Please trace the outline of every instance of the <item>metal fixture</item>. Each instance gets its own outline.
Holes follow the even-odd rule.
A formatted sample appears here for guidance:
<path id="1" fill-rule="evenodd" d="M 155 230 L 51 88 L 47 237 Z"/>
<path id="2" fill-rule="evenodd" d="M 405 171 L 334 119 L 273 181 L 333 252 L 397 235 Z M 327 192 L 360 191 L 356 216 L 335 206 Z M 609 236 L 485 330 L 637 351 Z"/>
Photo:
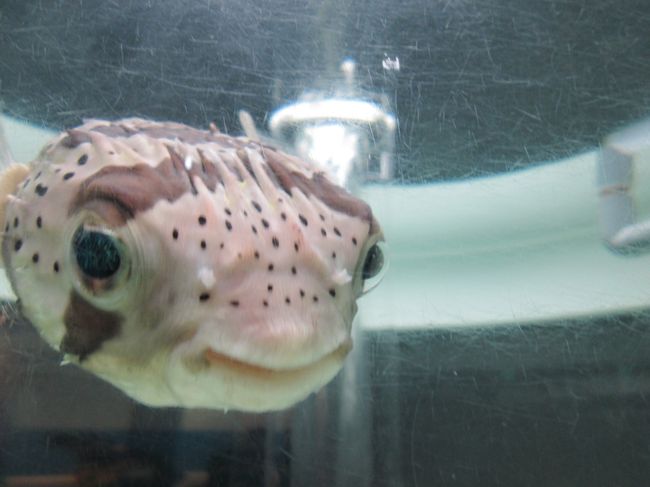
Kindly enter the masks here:
<path id="1" fill-rule="evenodd" d="M 341 65 L 343 80 L 340 86 L 335 87 L 333 94 L 323 93 L 304 94 L 300 99 L 275 111 L 270 118 L 269 127 L 273 137 L 294 148 L 300 156 L 311 159 L 322 167 L 338 183 L 352 190 L 357 183 L 369 181 L 387 181 L 393 179 L 393 157 L 395 133 L 397 122 L 389 110 L 387 100 L 380 97 L 364 96 L 356 86 L 354 61 L 347 59 Z"/>
<path id="2" fill-rule="evenodd" d="M 598 182 L 600 205 L 599 204 L 602 231 L 606 243 L 611 250 L 623 254 L 636 254 L 650 251 L 650 198 L 650 190 L 635 183 L 635 176 L 650 172 L 650 119 L 635 124 L 611 135 L 607 138 L 600 152 L 598 163 Z"/>

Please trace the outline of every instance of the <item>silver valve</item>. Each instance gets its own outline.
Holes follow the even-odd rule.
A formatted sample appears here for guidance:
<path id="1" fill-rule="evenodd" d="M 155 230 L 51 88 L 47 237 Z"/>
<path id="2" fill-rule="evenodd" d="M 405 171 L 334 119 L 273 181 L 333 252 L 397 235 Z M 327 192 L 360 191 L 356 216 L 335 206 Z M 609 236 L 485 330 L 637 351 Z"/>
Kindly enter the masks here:
<path id="1" fill-rule="evenodd" d="M 320 166 L 340 185 L 352 189 L 359 183 L 369 181 L 387 181 L 393 178 L 393 158 L 395 134 L 397 123 L 396 119 L 389 111 L 386 101 L 376 102 L 370 97 L 359 94 L 355 82 L 355 62 L 347 58 L 341 65 L 343 80 L 330 94 L 306 94 L 296 101 L 278 109 L 270 116 L 269 126 L 272 136 L 293 148 L 300 156 L 310 159 Z"/>

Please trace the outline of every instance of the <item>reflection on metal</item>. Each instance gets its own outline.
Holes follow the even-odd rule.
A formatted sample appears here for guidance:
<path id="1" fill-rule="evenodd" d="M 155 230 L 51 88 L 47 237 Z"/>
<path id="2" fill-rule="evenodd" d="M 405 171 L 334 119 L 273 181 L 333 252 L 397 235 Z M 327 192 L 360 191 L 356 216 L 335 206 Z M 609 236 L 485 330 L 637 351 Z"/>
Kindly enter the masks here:
<path id="1" fill-rule="evenodd" d="M 373 101 L 372 97 L 360 95 L 355 82 L 355 62 L 347 58 L 340 67 L 344 78 L 342 85 L 334 88 L 333 94 L 317 93 L 304 95 L 297 101 L 274 112 L 270 119 L 269 126 L 273 137 L 294 148 L 300 156 L 311 159 L 321 166 L 339 184 L 352 189 L 358 183 L 368 181 L 387 181 L 393 178 L 393 156 L 395 132 L 397 123 L 395 117 L 389 112 L 387 100 Z"/>
<path id="2" fill-rule="evenodd" d="M 600 153 L 597 172 L 600 204 L 599 206 L 602 231 L 606 243 L 613 251 L 623 254 L 636 254 L 650 250 L 650 215 L 644 215 L 642 209 L 647 207 L 645 200 L 649 197 L 647 189 L 634 182 L 640 174 L 650 171 L 650 120 L 646 120 L 624 129 L 608 137 Z"/>
<path id="3" fill-rule="evenodd" d="M 400 71 L 400 62 L 398 57 L 392 58 L 388 56 L 385 52 L 384 57 L 384 58 L 382 62 L 382 66 L 384 70 L 389 71 Z"/>

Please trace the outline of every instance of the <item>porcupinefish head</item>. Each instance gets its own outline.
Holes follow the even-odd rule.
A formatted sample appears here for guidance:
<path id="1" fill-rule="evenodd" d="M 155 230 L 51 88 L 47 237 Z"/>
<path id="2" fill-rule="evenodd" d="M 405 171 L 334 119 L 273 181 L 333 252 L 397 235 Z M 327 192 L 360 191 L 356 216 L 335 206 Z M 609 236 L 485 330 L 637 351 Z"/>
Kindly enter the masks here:
<path id="1" fill-rule="evenodd" d="M 251 140 L 193 128 L 180 124 L 127 119 L 114 122 L 94 120 L 59 135 L 29 166 L 11 166 L 0 181 L 0 198 L 4 211 L 3 259 L 5 270 L 20 303 L 21 311 L 50 345 L 65 354 L 65 359 L 101 376 L 144 404 L 262 411 L 289 407 L 329 381 L 339 370 L 351 347 L 351 324 L 357 310 L 356 300 L 382 267 L 381 230 L 368 205 L 338 187 L 307 162 Z"/>

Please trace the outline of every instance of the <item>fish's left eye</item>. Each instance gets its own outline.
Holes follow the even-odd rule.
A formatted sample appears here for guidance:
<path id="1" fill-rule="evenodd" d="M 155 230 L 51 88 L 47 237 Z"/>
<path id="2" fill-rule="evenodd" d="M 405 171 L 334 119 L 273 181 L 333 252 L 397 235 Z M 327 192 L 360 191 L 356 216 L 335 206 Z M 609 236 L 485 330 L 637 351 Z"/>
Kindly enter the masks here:
<path id="1" fill-rule="evenodd" d="M 364 294 L 376 287 L 383 278 L 387 268 L 386 254 L 385 250 L 386 246 L 385 242 L 379 241 L 371 246 L 365 255 L 362 268 L 361 266 L 361 276 L 363 284 L 363 288 L 362 293 Z"/>
<path id="2" fill-rule="evenodd" d="M 98 230 L 87 230 L 82 227 L 78 229 L 73 238 L 73 250 L 76 261 L 79 268 L 86 277 L 94 279 L 106 279 L 111 277 L 117 273 L 121 265 L 121 256 L 118 244 L 115 237 Z"/>
<path id="3" fill-rule="evenodd" d="M 371 247 L 366 255 L 362 271 L 362 278 L 365 280 L 376 276 L 381 270 L 383 266 L 384 260 L 383 252 L 382 251 L 377 244 L 376 244 Z"/>

